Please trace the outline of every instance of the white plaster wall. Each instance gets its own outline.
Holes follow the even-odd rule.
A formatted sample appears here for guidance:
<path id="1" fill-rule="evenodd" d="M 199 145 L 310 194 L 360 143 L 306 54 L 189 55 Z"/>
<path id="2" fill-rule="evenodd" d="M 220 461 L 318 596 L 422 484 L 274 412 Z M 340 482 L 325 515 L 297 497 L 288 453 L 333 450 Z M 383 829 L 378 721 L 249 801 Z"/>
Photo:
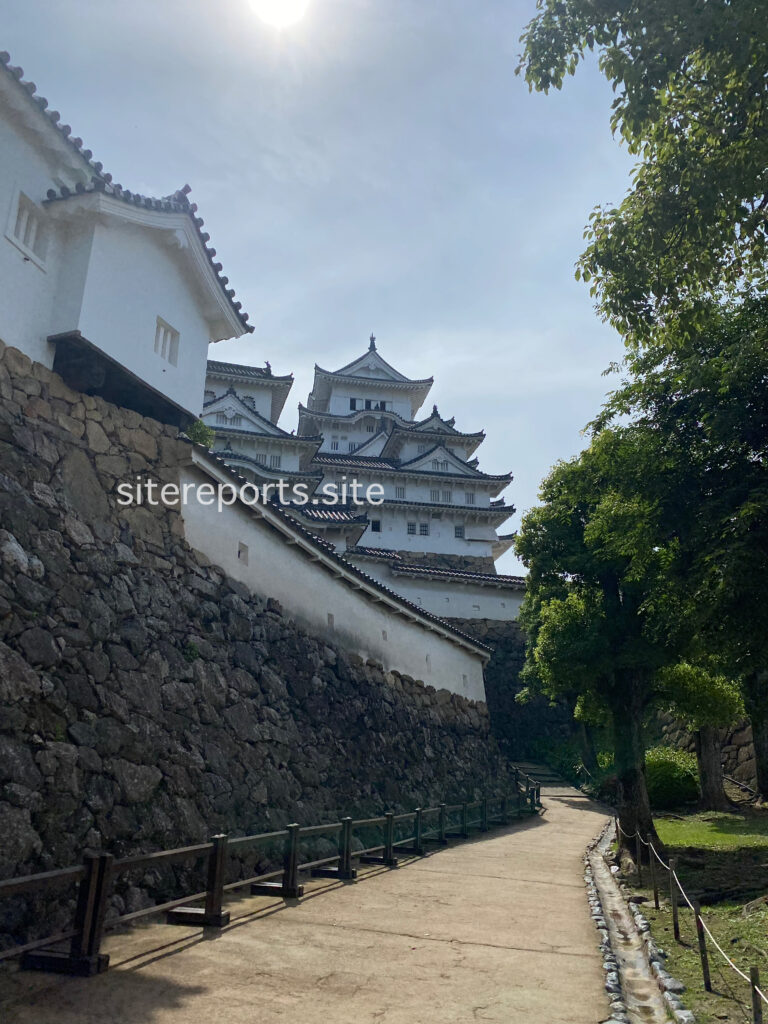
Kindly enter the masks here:
<path id="1" fill-rule="evenodd" d="M 385 382 L 372 380 L 370 384 L 341 385 L 332 387 L 328 408 L 329 412 L 338 415 L 346 415 L 350 413 L 350 399 L 354 398 L 362 400 L 371 399 L 376 401 L 383 400 L 391 403 L 391 407 L 386 411 L 392 411 L 404 418 L 412 419 L 412 410 L 411 399 L 399 392 L 393 392 L 388 390 Z"/>
<path id="2" fill-rule="evenodd" d="M 300 459 L 297 452 L 291 450 L 291 444 L 287 439 L 271 438 L 261 435 L 255 435 L 251 437 L 232 435 L 218 434 L 214 447 L 218 452 L 229 442 L 233 451 L 244 453 L 252 457 L 266 455 L 266 464 L 269 469 L 269 456 L 273 454 L 281 456 L 280 470 L 298 471 Z M 216 426 L 215 416 L 204 416 L 202 420 L 216 430 Z"/>
<path id="3" fill-rule="evenodd" d="M 442 491 L 450 491 L 452 498 L 451 502 L 457 509 L 488 508 L 490 503 L 489 485 L 468 478 L 466 483 L 461 480 L 440 478 L 416 478 L 406 475 L 405 471 L 399 475 L 395 471 L 378 472 L 368 469 L 344 469 L 332 467 L 324 467 L 326 479 L 340 479 L 342 475 L 357 479 L 364 487 L 372 483 L 380 484 L 384 489 L 384 498 L 396 498 L 396 486 L 405 486 L 406 490 L 405 500 L 430 502 L 432 489 L 439 490 L 442 498 Z M 467 505 L 464 494 L 468 491 L 474 491 L 475 500 L 473 505 Z M 344 441 L 338 454 L 345 454 Z"/>
<path id="4" fill-rule="evenodd" d="M 413 622 L 399 616 L 384 604 L 373 602 L 315 562 L 299 547 L 287 544 L 284 538 L 242 505 L 232 506 L 219 513 L 212 507 L 205 507 L 193 501 L 182 508 L 187 541 L 227 572 L 257 593 L 277 599 L 291 616 L 315 633 L 333 640 L 364 657 L 379 661 L 389 670 L 395 670 L 475 700 L 485 700 L 482 657 Z M 182 470 L 181 482 L 202 483 L 209 479 L 197 468 Z M 248 546 L 248 564 L 238 557 L 238 546 L 242 543 Z"/>
<path id="5" fill-rule="evenodd" d="M 199 307 L 197 297 L 180 265 L 178 254 L 164 241 L 166 234 L 109 219 L 95 227 L 78 328 L 86 338 L 129 370 L 189 411 L 198 411 L 202 404 L 210 331 Z M 178 365 L 174 366 L 153 351 L 158 315 L 180 333 Z"/>
<path id="6" fill-rule="evenodd" d="M 55 187 L 54 172 L 65 184 L 74 185 L 72 177 L 60 169 L 54 169 L 24 129 L 14 123 L 4 106 L 0 103 L 0 338 L 48 367 L 52 366 L 54 349 L 46 340 L 50 332 L 51 314 L 61 262 L 61 233 L 48 216 L 42 202 L 48 189 Z M 17 195 L 19 190 L 36 203 L 46 231 L 47 249 L 43 267 L 28 258 L 5 235 L 14 231 Z"/>
<path id="7" fill-rule="evenodd" d="M 387 564 L 360 560 L 359 565 L 364 571 L 395 591 L 432 613 L 446 618 L 483 618 L 506 621 L 517 619 L 524 595 L 523 591 L 501 589 L 476 585 L 452 583 L 392 575 Z"/>
<path id="8" fill-rule="evenodd" d="M 462 516 L 446 510 L 442 513 L 443 519 L 432 519 L 429 510 L 415 509 L 406 512 L 393 510 L 385 506 L 379 509 L 373 507 L 368 510 L 369 518 L 381 520 L 381 532 L 375 533 L 368 527 L 359 544 L 366 546 L 379 547 L 408 551 L 452 554 L 479 557 L 491 557 L 493 544 L 496 539 L 496 532 L 492 527 L 481 524 L 465 524 L 465 538 L 455 538 L 454 525 L 464 522 Z M 407 521 L 417 522 L 417 532 L 421 521 L 429 524 L 430 532 L 428 536 L 407 534 Z"/>

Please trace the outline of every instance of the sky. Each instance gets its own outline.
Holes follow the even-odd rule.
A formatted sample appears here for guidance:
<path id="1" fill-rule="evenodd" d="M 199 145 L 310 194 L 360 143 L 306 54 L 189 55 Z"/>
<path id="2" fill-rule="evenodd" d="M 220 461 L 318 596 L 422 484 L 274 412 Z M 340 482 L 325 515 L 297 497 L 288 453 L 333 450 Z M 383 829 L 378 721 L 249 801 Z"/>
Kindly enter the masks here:
<path id="1" fill-rule="evenodd" d="M 536 504 L 539 483 L 556 460 L 574 455 L 586 444 L 582 432 L 611 385 L 601 372 L 622 354 L 621 339 L 597 318 L 587 287 L 573 278 L 589 213 L 596 204 L 619 202 L 628 187 L 631 161 L 609 130 L 611 90 L 591 61 L 559 92 L 533 95 L 516 72 L 521 33 L 535 12 L 535 0 L 312 0 L 303 21 L 281 31 L 259 20 L 249 0 L 56 0 L 0 0 L 0 43 L 116 181 L 135 192 L 165 196 L 187 182 L 225 272 L 256 329 L 252 335 L 211 346 L 211 358 L 262 365 L 268 359 L 276 373 L 294 372 L 295 382 L 279 425 L 296 428 L 298 401 L 306 401 L 315 363 L 335 370 L 365 351 L 371 331 L 384 358 L 409 377 L 436 377 L 423 414 L 434 404 L 463 431 L 487 431 L 478 454 L 482 470 L 515 474 L 505 496 L 518 510 L 501 532 L 518 529 L 522 514 Z M 500 573 L 523 571 L 511 551 L 496 563 Z"/>

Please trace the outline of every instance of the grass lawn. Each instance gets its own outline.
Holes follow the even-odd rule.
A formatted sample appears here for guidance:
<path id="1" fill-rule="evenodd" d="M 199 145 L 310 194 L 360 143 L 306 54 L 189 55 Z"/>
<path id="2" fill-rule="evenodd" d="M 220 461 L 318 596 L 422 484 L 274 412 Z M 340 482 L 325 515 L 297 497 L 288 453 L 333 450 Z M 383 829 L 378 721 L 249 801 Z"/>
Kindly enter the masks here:
<path id="1" fill-rule="evenodd" d="M 768 893 L 768 811 L 748 809 L 741 813 L 720 813 L 708 812 L 681 817 L 669 815 L 656 818 L 655 823 L 668 855 L 678 859 L 678 875 L 689 896 L 701 900 L 703 919 L 729 957 L 748 975 L 750 966 L 759 967 L 762 990 L 768 992 L 768 905 L 744 917 L 743 904 Z M 667 873 L 659 869 L 659 879 L 662 907 L 656 912 L 649 890 L 645 887 L 635 890 L 650 899 L 642 905 L 657 942 L 669 956 L 667 967 L 670 973 L 684 983 L 687 989 L 682 998 L 701 1024 L 743 1024 L 752 1020 L 750 988 L 727 964 L 708 940 L 709 959 L 713 993 L 704 992 L 693 914 L 680 898 L 681 943 L 674 942 Z M 643 882 L 648 884 L 646 867 Z"/>
<path id="2" fill-rule="evenodd" d="M 650 922 L 656 942 L 670 955 L 666 966 L 670 973 L 685 984 L 687 991 L 681 996 L 686 1006 L 693 1011 L 699 1024 L 741 1024 L 752 1020 L 750 987 L 725 962 L 719 953 L 708 943 L 710 970 L 713 992 L 708 994 L 704 989 L 693 914 L 685 904 L 680 910 L 681 944 L 676 943 L 673 937 L 671 912 L 667 901 L 655 912 L 652 901 L 641 908 Z M 768 979 L 768 908 L 764 908 L 744 919 L 741 904 L 722 903 L 702 908 L 702 917 L 720 945 L 739 968 L 748 976 L 750 966 L 759 966 L 762 987 L 765 992 Z"/>

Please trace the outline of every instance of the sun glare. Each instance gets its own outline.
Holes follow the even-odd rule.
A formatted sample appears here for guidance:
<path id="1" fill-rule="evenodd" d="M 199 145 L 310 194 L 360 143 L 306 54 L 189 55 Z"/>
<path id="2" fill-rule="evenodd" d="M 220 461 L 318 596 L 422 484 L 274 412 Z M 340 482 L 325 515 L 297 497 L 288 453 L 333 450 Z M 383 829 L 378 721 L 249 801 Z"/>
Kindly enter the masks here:
<path id="1" fill-rule="evenodd" d="M 308 8 L 310 0 L 251 0 L 252 6 L 257 15 L 266 23 L 278 28 L 288 27 L 300 21 Z"/>

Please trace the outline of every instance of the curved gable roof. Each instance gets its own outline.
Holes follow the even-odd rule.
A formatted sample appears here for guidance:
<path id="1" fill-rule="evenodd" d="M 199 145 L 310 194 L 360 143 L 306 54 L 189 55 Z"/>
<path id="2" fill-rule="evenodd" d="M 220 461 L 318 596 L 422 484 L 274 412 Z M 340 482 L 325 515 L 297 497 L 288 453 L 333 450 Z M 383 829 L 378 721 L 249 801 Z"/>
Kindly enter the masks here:
<path id="1" fill-rule="evenodd" d="M 71 157 L 73 170 L 80 179 L 72 190 L 66 185 L 60 185 L 58 191 L 49 188 L 46 198 L 38 197 L 41 201 L 49 203 L 95 193 L 111 196 L 119 201 L 162 214 L 183 214 L 188 217 L 202 252 L 209 265 L 211 276 L 221 290 L 223 297 L 242 333 L 250 332 L 254 330 L 229 284 L 228 278 L 221 275 L 222 265 L 213 261 L 217 251 L 207 245 L 210 235 L 202 230 L 204 222 L 197 214 L 197 205 L 186 199 L 191 187 L 187 184 L 169 196 L 154 198 L 124 190 L 121 185 L 113 183 L 112 175 L 104 171 L 102 162 L 92 160 L 92 151 L 84 147 L 82 139 L 73 135 L 69 125 L 61 123 L 61 116 L 57 110 L 48 110 L 48 100 L 38 95 L 35 83 L 23 80 L 23 68 L 10 64 L 10 55 L 3 50 L 0 54 L 0 72 L 4 81 L 11 85 L 19 99 L 19 108 L 35 126 L 35 130 L 50 139 L 52 144 Z"/>

